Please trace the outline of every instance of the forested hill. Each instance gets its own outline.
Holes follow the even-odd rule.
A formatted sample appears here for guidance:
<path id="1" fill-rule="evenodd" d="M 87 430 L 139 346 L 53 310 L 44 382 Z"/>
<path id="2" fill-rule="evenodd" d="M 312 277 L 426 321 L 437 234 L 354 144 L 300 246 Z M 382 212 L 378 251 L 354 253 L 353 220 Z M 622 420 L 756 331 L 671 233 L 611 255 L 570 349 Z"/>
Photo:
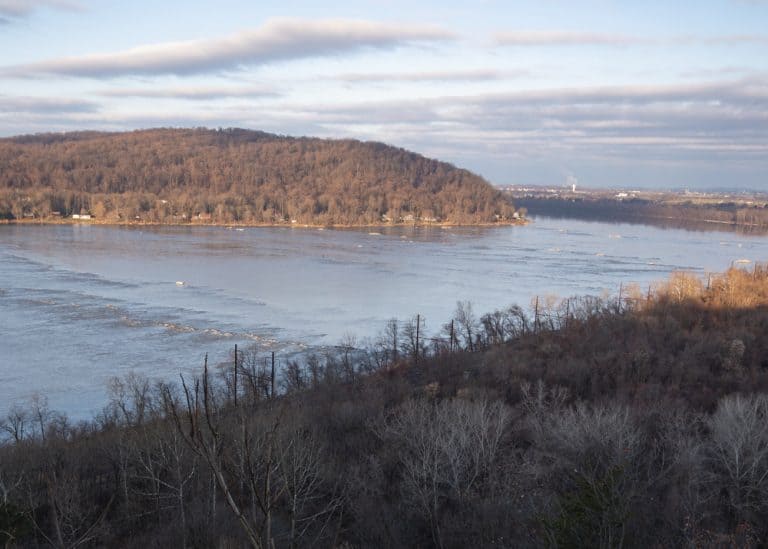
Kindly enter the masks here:
<path id="1" fill-rule="evenodd" d="M 121 133 L 84 132 L 27 136 L 0 139 L 0 219 L 48 219 L 86 213 L 106 222 L 144 221 L 149 222 L 289 223 L 338 225 L 429 222 L 472 224 L 511 219 L 515 210 L 510 200 L 480 177 L 462 169 L 399 148 L 371 142 L 288 137 L 240 129 L 153 129 Z"/>

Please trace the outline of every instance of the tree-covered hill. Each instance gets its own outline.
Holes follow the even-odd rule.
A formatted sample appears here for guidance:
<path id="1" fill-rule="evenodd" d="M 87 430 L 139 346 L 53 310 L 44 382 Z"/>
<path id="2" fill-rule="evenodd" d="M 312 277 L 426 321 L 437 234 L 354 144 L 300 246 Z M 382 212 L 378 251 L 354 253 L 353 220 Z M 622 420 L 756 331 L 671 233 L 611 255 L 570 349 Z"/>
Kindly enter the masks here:
<path id="1" fill-rule="evenodd" d="M 514 210 L 511 201 L 481 177 L 443 162 L 380 143 L 282 136 L 241 129 L 153 129 L 121 133 L 82 132 L 59 134 L 47 134 L 0 139 L 0 219 L 42 219 L 88 213 L 100 220 L 114 222 L 146 221 L 178 223 L 188 221 L 209 221 L 223 223 L 285 223 L 345 225 L 411 222 L 485 223 L 512 218 Z"/>

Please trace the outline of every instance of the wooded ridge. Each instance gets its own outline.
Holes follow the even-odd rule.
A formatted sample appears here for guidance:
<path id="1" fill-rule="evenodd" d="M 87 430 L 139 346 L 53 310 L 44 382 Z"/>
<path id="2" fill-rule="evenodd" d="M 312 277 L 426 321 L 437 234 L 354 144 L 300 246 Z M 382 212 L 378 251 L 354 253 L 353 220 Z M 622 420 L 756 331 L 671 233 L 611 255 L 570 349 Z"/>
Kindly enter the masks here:
<path id="1" fill-rule="evenodd" d="M 151 129 L 122 133 L 83 132 L 37 135 L 0 139 L 0 220 L 50 220 L 82 215 L 97 221 L 113 223 L 142 222 L 165 223 L 203 222 L 256 224 L 375 225 L 393 223 L 433 223 L 476 224 L 514 220 L 513 202 L 477 174 L 382 143 L 283 136 L 241 129 Z"/>

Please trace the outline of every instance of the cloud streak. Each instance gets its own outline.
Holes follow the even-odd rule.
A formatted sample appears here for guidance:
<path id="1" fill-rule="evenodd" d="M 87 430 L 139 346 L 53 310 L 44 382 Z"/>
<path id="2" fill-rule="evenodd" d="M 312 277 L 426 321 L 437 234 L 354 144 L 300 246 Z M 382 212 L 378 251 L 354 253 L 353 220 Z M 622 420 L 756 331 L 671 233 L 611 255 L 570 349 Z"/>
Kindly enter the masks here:
<path id="1" fill-rule="evenodd" d="M 698 45 L 713 46 L 717 45 L 768 44 L 768 34 L 695 35 L 676 35 L 664 37 L 646 37 L 633 35 L 592 32 L 584 32 L 553 30 L 512 30 L 499 32 L 493 34 L 493 43 L 499 46 L 609 46 L 618 47 L 638 45 L 655 45 L 659 46 L 678 45 Z"/>
<path id="2" fill-rule="evenodd" d="M 343 106 L 291 106 L 288 110 L 314 124 L 324 125 L 332 133 L 387 135 L 395 142 L 411 143 L 415 135 L 423 143 L 492 155 L 499 150 L 522 157 L 556 160 L 559 154 L 577 155 L 586 158 L 623 158 L 628 161 L 669 159 L 677 154 L 680 159 L 706 154 L 703 162 L 717 158 L 732 162 L 743 160 L 766 163 L 763 156 L 768 150 L 768 88 L 761 79 L 744 80 L 704 83 L 693 85 L 598 87 L 552 89 L 466 96 L 446 96 L 404 101 L 369 102 Z"/>
<path id="3" fill-rule="evenodd" d="M 78 11 L 82 10 L 82 6 L 78 3 L 64 0 L 0 0 L 0 14 L 9 17 L 24 17 L 29 15 L 36 10 L 43 7 L 48 7 L 72 11 Z"/>
<path id="4" fill-rule="evenodd" d="M 578 151 L 588 156 L 616 155 L 635 160 L 640 151 L 649 158 L 671 155 L 674 150 L 728 155 L 730 159 L 768 149 L 768 87 L 765 79 L 754 78 L 686 85 L 562 88 L 457 96 L 442 96 L 386 101 L 366 101 L 341 105 L 323 103 L 271 102 L 267 105 L 222 105 L 203 110 L 144 113 L 115 113 L 97 112 L 96 105 L 83 101 L 0 97 L 0 112 L 25 112 L 40 115 L 70 116 L 73 124 L 102 122 L 130 128 L 137 124 L 150 125 L 168 120 L 175 124 L 250 125 L 261 128 L 267 122 L 272 129 L 291 128 L 296 133 L 388 139 L 395 143 L 407 145 L 417 138 L 460 149 L 486 151 L 514 147 L 516 154 L 532 157 L 544 151 Z M 249 88 L 173 88 L 165 90 L 115 90 L 105 94 L 111 96 L 172 97 L 184 95 L 194 98 L 212 95 L 239 97 Z"/>
<path id="5" fill-rule="evenodd" d="M 237 70 L 246 66 L 256 66 L 278 61 L 329 56 L 360 51 L 366 49 L 390 49 L 415 44 L 453 40 L 455 35 L 444 29 L 430 25 L 406 25 L 347 19 L 307 20 L 282 18 L 269 20 L 259 28 L 239 32 L 222 38 L 184 41 L 141 46 L 123 51 L 62 58 L 6 68 L 0 71 L 7 76 L 24 77 L 38 75 L 57 75 L 79 77 L 105 78 L 136 75 L 197 74 Z"/>
<path id="6" fill-rule="evenodd" d="M 210 100 L 232 98 L 275 98 L 282 95 L 274 89 L 266 86 L 242 86 L 238 87 L 224 86 L 186 86 L 188 87 L 160 88 L 119 88 L 98 92 L 98 95 L 105 97 L 130 98 L 182 99 L 189 100 Z"/>
<path id="7" fill-rule="evenodd" d="M 621 34 L 596 33 L 592 32 L 581 32 L 554 30 L 519 30 L 499 32 L 492 37 L 497 45 L 508 46 L 577 45 L 606 45 L 621 46 L 646 42 L 647 40 L 639 37 Z"/>
<path id="8" fill-rule="evenodd" d="M 26 97 L 6 96 L 0 95 L 0 112 L 5 113 L 30 113 L 34 114 L 77 113 L 83 113 L 94 112 L 98 110 L 98 105 L 93 102 L 75 99 L 68 99 L 41 97 Z"/>
<path id="9" fill-rule="evenodd" d="M 523 76 L 529 74 L 527 70 L 514 73 L 503 72 L 490 69 L 479 69 L 477 70 L 468 70 L 417 72 L 379 73 L 349 73 L 337 75 L 336 79 L 346 82 L 420 82 L 462 82 L 498 80 L 510 76 Z"/>

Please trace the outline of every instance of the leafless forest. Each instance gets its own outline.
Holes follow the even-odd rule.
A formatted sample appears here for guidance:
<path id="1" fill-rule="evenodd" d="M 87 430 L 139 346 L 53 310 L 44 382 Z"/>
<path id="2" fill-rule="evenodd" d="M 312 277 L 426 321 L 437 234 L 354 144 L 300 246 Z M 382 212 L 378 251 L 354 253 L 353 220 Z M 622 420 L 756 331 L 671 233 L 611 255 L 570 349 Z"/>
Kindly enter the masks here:
<path id="1" fill-rule="evenodd" d="M 205 222 L 258 224 L 371 225 L 386 223 L 489 223 L 511 219 L 515 209 L 509 199 L 483 179 L 467 171 L 381 143 L 285 137 L 247 130 L 158 129 L 120 133 L 79 132 L 0 139 L 0 220 L 49 220 L 87 214 L 102 222 L 121 223 L 138 222 L 171 223 Z"/>
<path id="2" fill-rule="evenodd" d="M 617 296 L 544 300 L 479 315 L 464 301 L 435 337 L 419 318 L 389 322 L 372 341 L 343 341 L 337 348 L 291 363 L 238 349 L 225 364 L 202 364 L 199 376 L 164 384 L 134 377 L 112 381 L 110 404 L 90 422 L 74 423 L 47 407 L 43 398 L 14 409 L 2 422 L 3 442 L 0 448 L 0 540 L 12 547 L 759 547 L 768 537 L 768 267 L 758 266 L 704 279 L 681 273 L 651 288 L 624 287 Z"/>

